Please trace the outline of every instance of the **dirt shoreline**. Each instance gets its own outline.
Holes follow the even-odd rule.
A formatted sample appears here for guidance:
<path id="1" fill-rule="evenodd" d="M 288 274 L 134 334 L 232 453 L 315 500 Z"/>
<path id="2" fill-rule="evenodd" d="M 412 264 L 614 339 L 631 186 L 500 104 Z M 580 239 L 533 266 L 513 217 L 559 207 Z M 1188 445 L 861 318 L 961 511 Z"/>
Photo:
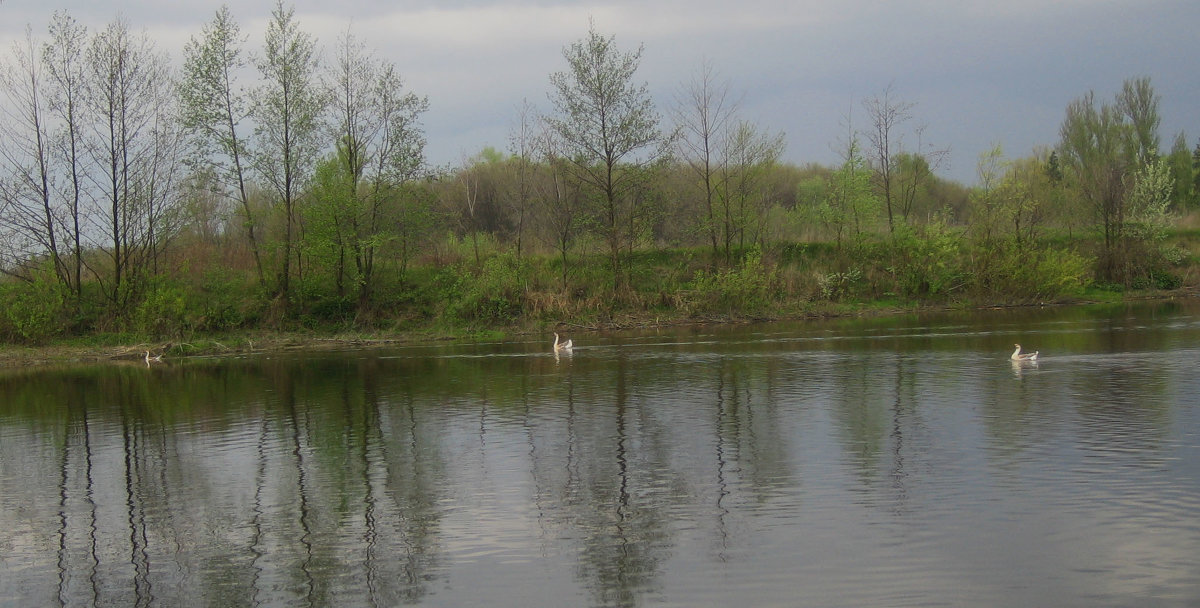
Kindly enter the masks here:
<path id="1" fill-rule="evenodd" d="M 54 366 L 139 361 L 143 360 L 147 351 L 157 354 L 165 353 L 164 359 L 209 356 L 237 355 L 305 350 L 339 349 L 353 346 L 362 348 L 415 343 L 422 340 L 402 338 L 321 337 L 281 334 L 275 335 L 263 335 L 234 346 L 227 345 L 219 340 L 206 340 L 200 345 L 164 343 L 103 346 L 55 345 L 37 347 L 0 345 L 0 371 L 22 368 L 37 368 Z"/>

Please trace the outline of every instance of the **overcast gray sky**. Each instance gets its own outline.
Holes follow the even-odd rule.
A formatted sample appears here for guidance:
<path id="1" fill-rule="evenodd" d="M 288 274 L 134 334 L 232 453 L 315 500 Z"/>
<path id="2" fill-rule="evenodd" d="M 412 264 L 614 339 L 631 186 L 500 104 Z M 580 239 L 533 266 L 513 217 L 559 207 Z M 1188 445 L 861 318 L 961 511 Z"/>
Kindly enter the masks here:
<path id="1" fill-rule="evenodd" d="M 347 27 L 400 69 L 411 91 L 430 97 L 430 109 L 424 117 L 431 163 L 454 164 L 488 145 L 505 150 L 516 111 L 524 99 L 546 110 L 550 73 L 566 68 L 561 48 L 586 35 L 589 19 L 624 50 L 645 46 L 639 79 L 646 81 L 665 115 L 683 83 L 694 76 L 705 57 L 742 100 L 741 117 L 787 137 L 787 162 L 835 164 L 847 114 L 857 129 L 868 125 L 861 101 L 891 86 L 896 99 L 914 104 L 912 126 L 925 125 L 924 142 L 951 150 L 950 162 L 941 175 L 973 184 L 977 156 L 998 142 L 1010 158 L 1028 155 L 1034 147 L 1054 145 L 1067 103 L 1093 89 L 1101 100 L 1109 101 L 1128 77 L 1149 76 L 1161 99 L 1163 147 L 1184 130 L 1191 148 L 1200 138 L 1200 5 L 1197 0 L 834 0 L 786 2 L 763 0 L 453 0 L 444 1 L 298 0 L 293 2 L 301 27 L 315 36 L 328 53 Z M 43 34 L 54 10 L 63 8 L 89 27 L 101 27 L 121 15 L 136 29 L 143 29 L 177 61 L 184 42 L 211 19 L 221 0 L 164 0 L 117 2 L 99 0 L 1 0 L 0 49 L 6 52 L 28 24 Z M 274 0 L 242 0 L 229 6 L 256 51 Z"/>

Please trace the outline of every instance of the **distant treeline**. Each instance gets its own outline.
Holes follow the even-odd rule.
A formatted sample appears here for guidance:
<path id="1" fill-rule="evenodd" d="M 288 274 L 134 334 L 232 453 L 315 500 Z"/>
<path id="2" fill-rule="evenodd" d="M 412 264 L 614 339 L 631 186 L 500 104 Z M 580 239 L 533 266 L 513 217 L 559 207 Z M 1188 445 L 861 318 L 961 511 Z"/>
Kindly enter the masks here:
<path id="1" fill-rule="evenodd" d="M 420 326 L 473 327 L 633 316 L 757 315 L 836 303 L 879 300 L 1020 302 L 1058 298 L 1094 285 L 1122 288 L 1174 288 L 1194 255 L 1167 238 L 1200 193 L 1200 144 L 1191 152 L 1181 132 L 1166 152 L 1160 145 L 1159 98 L 1147 78 L 1131 78 L 1109 103 L 1088 93 L 1068 105 L 1057 144 L 1013 160 L 997 147 L 979 156 L 978 185 L 968 188 L 936 175 L 946 151 L 922 142 L 914 104 L 898 99 L 890 88 L 864 102 L 866 128 L 846 131 L 837 167 L 780 163 L 786 138 L 741 116 L 730 87 L 704 62 L 664 115 L 636 76 L 643 49 L 626 50 L 595 30 L 563 48 L 564 70 L 550 74 L 549 108 L 520 107 L 507 151 L 486 148 L 454 167 L 430 167 L 420 120 L 429 100 L 405 89 L 398 69 L 347 31 L 324 59 L 289 7 L 278 3 L 260 46 L 249 47 L 226 6 L 189 41 L 178 71 L 153 42 L 121 19 L 92 32 L 64 11 L 56 13 L 43 34 L 30 33 L 2 63 L 3 118 L 0 129 L 0 339 L 35 343 L 55 336 L 107 332 L 166 337 L 250 327 L 283 328 L 315 324 L 391 328 Z"/>

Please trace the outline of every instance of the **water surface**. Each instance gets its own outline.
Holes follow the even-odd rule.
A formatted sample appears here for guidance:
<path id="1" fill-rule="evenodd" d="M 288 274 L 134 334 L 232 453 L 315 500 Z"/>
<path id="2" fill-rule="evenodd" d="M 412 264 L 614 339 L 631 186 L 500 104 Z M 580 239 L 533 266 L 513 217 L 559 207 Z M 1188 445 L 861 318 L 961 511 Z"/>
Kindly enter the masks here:
<path id="1" fill-rule="evenodd" d="M 1195 606 L 1200 594 L 1200 305 L 1185 302 L 1133 306 L 954 313 L 889 318 L 577 335 L 574 355 L 555 358 L 547 340 L 185 360 L 0 374 L 0 605 L 435 606 Z M 1014 341 L 1043 354 L 1036 366 L 1008 361 Z"/>

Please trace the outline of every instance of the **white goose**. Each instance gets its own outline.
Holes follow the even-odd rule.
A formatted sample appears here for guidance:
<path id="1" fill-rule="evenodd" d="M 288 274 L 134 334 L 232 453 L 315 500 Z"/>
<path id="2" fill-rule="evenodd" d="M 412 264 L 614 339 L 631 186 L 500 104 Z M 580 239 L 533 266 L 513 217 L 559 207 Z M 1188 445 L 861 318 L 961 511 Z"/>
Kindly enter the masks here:
<path id="1" fill-rule="evenodd" d="M 554 334 L 555 338 L 553 346 L 554 353 L 572 352 L 573 346 L 573 342 L 569 339 L 564 342 L 560 342 L 559 334 L 556 331 Z"/>
<path id="2" fill-rule="evenodd" d="M 1022 354 L 1020 344 L 1015 344 L 1015 350 L 1010 358 L 1014 361 L 1036 361 L 1038 357 L 1038 351 L 1031 353 Z"/>

